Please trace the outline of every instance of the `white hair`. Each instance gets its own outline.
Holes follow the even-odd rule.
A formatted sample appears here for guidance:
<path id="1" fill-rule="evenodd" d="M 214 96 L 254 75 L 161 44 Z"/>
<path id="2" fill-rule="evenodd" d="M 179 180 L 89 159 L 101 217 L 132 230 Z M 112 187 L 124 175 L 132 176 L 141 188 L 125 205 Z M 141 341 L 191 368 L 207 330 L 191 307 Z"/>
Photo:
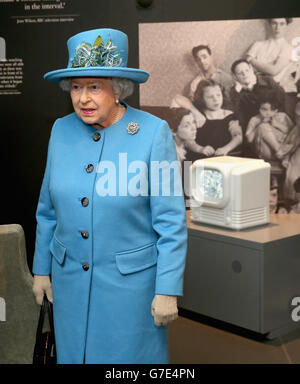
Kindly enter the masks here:
<path id="1" fill-rule="evenodd" d="M 71 88 L 71 79 L 69 78 L 65 78 L 61 80 L 60 79 L 59 84 L 60 87 L 63 91 L 70 92 Z"/>
<path id="2" fill-rule="evenodd" d="M 126 78 L 115 77 L 111 78 L 110 78 L 114 93 L 119 95 L 119 100 L 123 100 L 127 97 L 128 97 L 133 94 L 134 89 L 134 85 L 133 81 Z M 69 92 L 70 92 L 71 88 L 71 78 L 67 78 L 60 80 L 59 84 L 62 90 Z"/>
<path id="3" fill-rule="evenodd" d="M 112 86 L 115 94 L 119 94 L 120 95 L 119 98 L 120 100 L 124 100 L 125 98 L 131 96 L 134 90 L 134 85 L 133 81 L 126 78 L 113 77 L 111 80 Z"/>

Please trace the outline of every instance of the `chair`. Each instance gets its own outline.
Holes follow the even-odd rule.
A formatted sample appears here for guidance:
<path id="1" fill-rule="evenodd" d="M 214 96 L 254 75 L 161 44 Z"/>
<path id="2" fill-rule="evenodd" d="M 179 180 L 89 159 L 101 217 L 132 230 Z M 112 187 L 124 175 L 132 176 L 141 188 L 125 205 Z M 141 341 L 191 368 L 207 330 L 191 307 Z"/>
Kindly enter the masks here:
<path id="1" fill-rule="evenodd" d="M 28 267 L 26 256 L 25 239 L 24 232 L 21 226 L 16 224 L 0 225 L 0 364 L 32 364 L 32 359 L 40 307 L 36 304 L 32 289 L 33 279 Z"/>

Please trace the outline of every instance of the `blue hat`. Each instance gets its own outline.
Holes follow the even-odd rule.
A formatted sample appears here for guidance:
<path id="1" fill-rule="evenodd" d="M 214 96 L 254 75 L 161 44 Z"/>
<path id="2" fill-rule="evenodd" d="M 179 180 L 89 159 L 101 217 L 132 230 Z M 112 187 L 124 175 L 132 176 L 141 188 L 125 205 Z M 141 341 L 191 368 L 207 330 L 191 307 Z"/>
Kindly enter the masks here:
<path id="1" fill-rule="evenodd" d="M 95 29 L 88 31 L 82 32 L 75 35 L 70 38 L 67 43 L 69 54 L 69 59 L 67 68 L 49 72 L 44 75 L 44 79 L 55 82 L 58 82 L 64 78 L 71 77 L 119 77 L 129 79 L 136 83 L 145 83 L 150 75 L 147 71 L 127 67 L 128 51 L 128 39 L 127 35 L 120 31 L 112 29 Z"/>

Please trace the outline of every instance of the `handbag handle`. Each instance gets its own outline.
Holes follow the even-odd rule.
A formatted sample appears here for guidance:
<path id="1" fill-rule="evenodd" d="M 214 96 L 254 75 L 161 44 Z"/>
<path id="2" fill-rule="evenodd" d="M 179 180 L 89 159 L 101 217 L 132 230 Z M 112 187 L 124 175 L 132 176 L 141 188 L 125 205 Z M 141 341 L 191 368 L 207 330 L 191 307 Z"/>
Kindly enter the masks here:
<path id="1" fill-rule="evenodd" d="M 36 341 L 34 349 L 33 358 L 33 364 L 51 364 L 56 363 L 56 356 L 55 343 L 54 328 L 52 307 L 52 303 L 49 302 L 46 295 L 44 295 L 39 317 L 36 335 Z M 50 332 L 46 331 L 44 336 L 43 333 L 43 327 L 46 313 L 48 317 L 50 328 Z"/>
<path id="2" fill-rule="evenodd" d="M 46 296 L 46 302 L 48 314 L 49 321 L 50 327 L 51 332 L 54 334 L 54 330 L 53 313 L 53 309 L 52 304 L 47 298 Z"/>

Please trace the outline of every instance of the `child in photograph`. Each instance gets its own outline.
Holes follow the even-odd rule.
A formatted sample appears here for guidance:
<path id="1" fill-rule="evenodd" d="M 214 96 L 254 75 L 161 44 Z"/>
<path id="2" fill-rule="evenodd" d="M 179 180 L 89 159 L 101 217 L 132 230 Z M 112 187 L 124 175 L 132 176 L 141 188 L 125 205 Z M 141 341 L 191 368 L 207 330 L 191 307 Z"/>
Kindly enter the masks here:
<path id="1" fill-rule="evenodd" d="M 198 126 L 195 140 L 191 140 L 186 143 L 186 147 L 190 150 L 186 158 L 193 161 L 202 157 L 220 156 L 234 154 L 238 154 L 238 150 L 242 142 L 242 130 L 236 116 L 231 110 L 223 109 L 223 96 L 221 86 L 212 80 L 202 80 L 199 84 L 195 93 L 195 98 L 194 105 L 199 110 L 202 115 L 202 121 L 200 127 Z"/>
<path id="2" fill-rule="evenodd" d="M 269 160 L 283 159 L 284 155 L 280 151 L 281 146 L 294 125 L 289 116 L 283 112 L 279 112 L 280 103 L 274 92 L 270 91 L 260 97 L 259 106 L 259 113 L 251 118 L 248 124 L 246 132 L 246 138 L 248 142 L 253 144 L 254 149 L 258 157 Z"/>
<path id="3" fill-rule="evenodd" d="M 277 213 L 284 214 L 288 213 L 288 210 L 286 206 L 280 201 L 279 200 L 279 185 L 278 180 L 276 176 L 272 175 L 271 178 L 270 186 L 269 203 L 269 212 L 272 213 Z"/>
<path id="4" fill-rule="evenodd" d="M 176 148 L 178 159 L 181 163 L 185 160 L 187 151 L 186 147 L 186 143 L 190 141 L 195 141 L 197 131 L 195 119 L 192 113 L 186 110 L 186 114 L 182 118 L 180 122 L 177 127 L 175 127 L 173 135 L 174 140 Z"/>
<path id="5" fill-rule="evenodd" d="M 286 169 L 286 174 L 283 189 L 284 197 L 291 200 L 295 202 L 300 206 L 299 202 L 300 200 L 300 137 L 300 99 L 296 105 L 295 114 L 295 125 L 286 138 L 280 149 L 280 154 L 283 158 L 282 164 Z"/>

